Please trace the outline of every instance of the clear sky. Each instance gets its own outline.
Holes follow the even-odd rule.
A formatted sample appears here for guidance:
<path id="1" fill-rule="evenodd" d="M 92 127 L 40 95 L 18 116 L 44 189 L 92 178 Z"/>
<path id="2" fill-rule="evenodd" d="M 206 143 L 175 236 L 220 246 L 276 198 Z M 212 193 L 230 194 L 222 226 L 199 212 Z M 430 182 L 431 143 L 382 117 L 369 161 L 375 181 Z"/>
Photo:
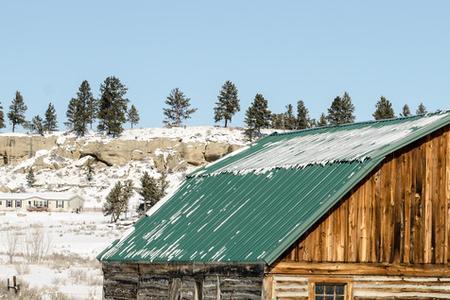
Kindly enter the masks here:
<path id="1" fill-rule="evenodd" d="M 450 107 L 450 1 L 369 1 L 320 1 L 107 1 L 13 0 L 0 3 L 0 101 L 5 109 L 10 103 L 16 90 L 20 90 L 29 108 L 27 115 L 43 114 L 49 101 L 55 103 L 61 125 L 69 99 L 74 96 L 80 83 L 86 78 L 90 83 L 97 97 L 100 82 L 110 75 L 118 76 L 129 88 L 128 97 L 141 113 L 141 127 L 162 126 L 164 100 L 172 88 L 180 87 L 199 110 L 187 124 L 194 125 L 213 124 L 213 109 L 219 89 L 225 80 L 231 80 L 238 86 L 242 109 L 231 125 L 242 125 L 245 110 L 257 92 L 262 93 L 269 101 L 272 112 L 283 112 L 285 105 L 303 98 L 312 116 L 317 118 L 330 104 L 334 97 L 348 90 L 356 107 L 357 121 L 370 119 L 376 102 L 382 94 L 392 101 L 397 113 L 405 102 L 415 109 L 422 100 L 430 111 Z"/>

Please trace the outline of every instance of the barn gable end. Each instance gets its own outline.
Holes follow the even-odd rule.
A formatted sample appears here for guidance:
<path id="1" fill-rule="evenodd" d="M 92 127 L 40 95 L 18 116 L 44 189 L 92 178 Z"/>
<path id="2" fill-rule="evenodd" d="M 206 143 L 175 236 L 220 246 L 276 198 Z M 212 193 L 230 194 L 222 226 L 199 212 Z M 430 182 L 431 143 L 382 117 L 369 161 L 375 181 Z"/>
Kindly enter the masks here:
<path id="1" fill-rule="evenodd" d="M 450 299 L 450 292 L 450 221 L 449 207 L 450 199 L 450 127 L 447 126 L 390 155 L 325 216 L 293 245 L 270 269 L 268 280 L 270 292 L 278 299 L 286 299 L 293 296 L 297 299 L 311 299 L 315 284 L 319 282 L 343 283 L 347 286 L 349 299 L 409 299 L 413 297 L 423 299 Z"/>
<path id="2" fill-rule="evenodd" d="M 186 299 L 254 299 L 326 299 L 331 291 L 336 299 L 407 299 L 418 294 L 422 298 L 450 298 L 449 248 L 450 152 L 450 112 L 314 129 L 285 134 L 273 134 L 238 153 L 191 174 L 175 194 L 163 201 L 119 240 L 99 254 L 98 259 L 103 263 L 106 299 L 145 299 L 162 287 L 163 294 L 170 298 L 183 294 Z M 216 297 L 212 296 L 211 280 L 216 277 Z M 225 290 L 238 293 L 232 297 Z M 121 297 L 113 295 L 123 293 L 130 295 Z"/>

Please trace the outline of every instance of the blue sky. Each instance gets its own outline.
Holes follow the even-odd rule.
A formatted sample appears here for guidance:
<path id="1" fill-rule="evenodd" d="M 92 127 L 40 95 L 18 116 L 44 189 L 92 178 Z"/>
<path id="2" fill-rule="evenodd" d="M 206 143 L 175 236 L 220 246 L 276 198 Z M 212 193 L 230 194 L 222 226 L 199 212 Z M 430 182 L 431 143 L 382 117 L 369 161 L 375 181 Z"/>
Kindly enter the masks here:
<path id="1" fill-rule="evenodd" d="M 138 108 L 141 114 L 141 127 L 162 126 L 164 100 L 172 88 L 179 87 L 187 94 L 198 111 L 188 125 L 212 124 L 214 103 L 220 88 L 225 80 L 232 80 L 239 89 L 242 109 L 231 125 L 242 125 L 245 110 L 257 92 L 264 94 L 272 111 L 281 112 L 287 104 L 303 98 L 313 118 L 325 111 L 335 96 L 348 91 L 356 107 L 357 121 L 370 119 L 376 102 L 382 94 L 392 101 L 397 113 L 405 102 L 414 108 L 422 100 L 430 111 L 450 107 L 450 1 L 324 1 L 80 1 L 18 1 L 3 1 L 0 5 L 0 101 L 6 109 L 17 90 L 21 91 L 29 108 L 27 115 L 43 114 L 49 101 L 55 104 L 62 125 L 68 100 L 74 96 L 80 83 L 85 79 L 90 82 L 97 97 L 100 82 L 110 75 L 118 76 L 129 88 L 128 97 Z"/>

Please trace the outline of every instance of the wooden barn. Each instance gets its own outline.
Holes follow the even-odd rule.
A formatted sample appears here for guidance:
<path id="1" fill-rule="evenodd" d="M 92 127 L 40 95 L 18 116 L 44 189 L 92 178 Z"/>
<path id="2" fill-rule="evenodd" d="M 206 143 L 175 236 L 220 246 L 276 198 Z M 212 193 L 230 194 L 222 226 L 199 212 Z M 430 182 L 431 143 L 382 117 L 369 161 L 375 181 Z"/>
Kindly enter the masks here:
<path id="1" fill-rule="evenodd" d="M 120 239 L 99 254 L 98 259 L 103 263 L 104 283 L 104 299 L 394 299 L 450 299 L 450 231 L 449 212 L 450 190 L 450 111 L 419 116 L 311 129 L 291 133 L 273 134 L 240 151 L 190 174 L 175 194 L 163 200 Z"/>

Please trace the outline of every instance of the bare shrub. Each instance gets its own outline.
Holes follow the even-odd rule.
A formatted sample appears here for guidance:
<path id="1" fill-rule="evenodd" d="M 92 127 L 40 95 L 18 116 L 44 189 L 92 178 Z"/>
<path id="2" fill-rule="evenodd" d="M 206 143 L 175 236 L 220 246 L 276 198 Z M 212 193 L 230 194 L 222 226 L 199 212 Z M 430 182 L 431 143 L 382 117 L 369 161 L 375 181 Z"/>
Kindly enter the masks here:
<path id="1" fill-rule="evenodd" d="M 41 262 L 43 258 L 47 256 L 50 250 L 51 246 L 51 240 L 45 231 L 43 227 L 35 227 L 26 235 L 25 242 L 25 256 L 29 263 L 37 263 Z"/>
<path id="2" fill-rule="evenodd" d="M 65 286 L 67 283 L 66 279 L 62 277 L 54 277 L 53 281 L 52 282 L 53 285 L 56 286 Z"/>
<path id="3" fill-rule="evenodd" d="M 6 236 L 6 253 L 9 259 L 9 263 L 12 264 L 14 259 L 14 257 L 17 253 L 18 246 L 19 242 L 19 233 L 18 229 L 12 229 L 7 231 Z"/>
<path id="4" fill-rule="evenodd" d="M 25 275 L 30 273 L 30 269 L 29 265 L 20 263 L 22 264 L 15 264 L 15 269 L 18 275 Z"/>
<path id="5" fill-rule="evenodd" d="M 5 300 L 69 300 L 70 298 L 64 295 L 55 288 L 46 286 L 39 288 L 30 287 L 27 282 L 20 282 L 20 290 L 18 294 L 16 294 L 12 291 L 8 291 L 7 289 L 3 288 L 0 289 L 0 299 Z"/>
<path id="6" fill-rule="evenodd" d="M 69 275 L 73 282 L 77 284 L 84 283 L 86 283 L 88 278 L 88 275 L 86 271 L 81 269 L 72 269 L 69 271 Z"/>

